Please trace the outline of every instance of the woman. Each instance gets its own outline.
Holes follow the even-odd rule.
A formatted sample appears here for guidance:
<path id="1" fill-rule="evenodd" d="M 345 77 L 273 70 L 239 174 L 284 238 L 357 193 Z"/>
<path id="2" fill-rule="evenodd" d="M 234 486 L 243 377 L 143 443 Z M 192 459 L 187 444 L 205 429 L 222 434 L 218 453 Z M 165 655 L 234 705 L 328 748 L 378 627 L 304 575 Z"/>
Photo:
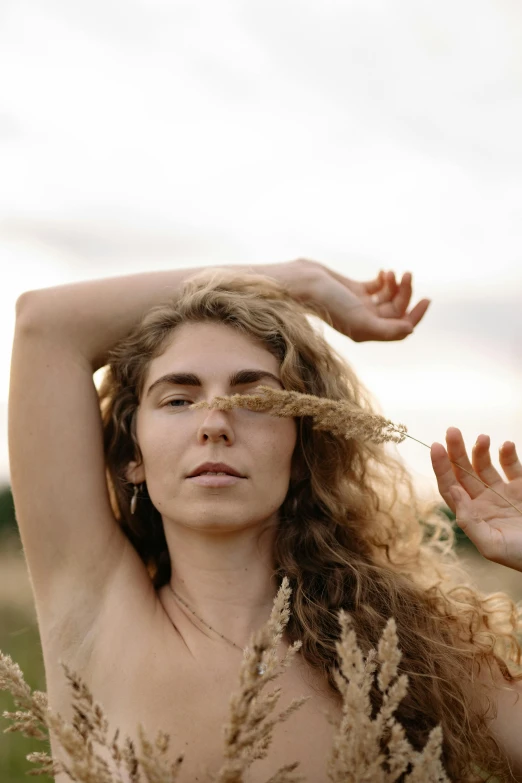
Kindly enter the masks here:
<path id="1" fill-rule="evenodd" d="M 269 757 L 252 768 L 250 781 L 265 781 L 283 764 L 298 760 L 311 782 L 322 782 L 333 733 L 327 715 L 339 719 L 339 698 L 332 675 L 340 607 L 350 611 L 363 651 L 375 646 L 387 619 L 393 614 L 410 687 L 397 715 L 414 747 L 421 749 L 434 725 L 443 724 L 445 768 L 453 781 L 477 780 L 476 768 L 517 778 L 522 772 L 519 741 L 522 713 L 514 698 L 522 688 L 512 681 L 505 660 L 519 660 L 514 603 L 501 593 L 491 600 L 455 583 L 451 527 L 432 511 L 419 509 L 406 471 L 378 443 L 314 430 L 309 417 L 279 418 L 241 409 L 226 411 L 190 406 L 222 395 L 253 393 L 261 385 L 345 401 L 368 411 L 363 389 L 353 373 L 309 323 L 305 312 L 317 312 L 354 340 L 405 338 L 421 319 L 429 303 L 424 299 L 409 314 L 411 276 L 397 284 L 392 273 L 360 285 L 309 261 L 254 268 L 268 277 L 217 273 L 194 278 L 192 269 L 83 283 L 27 293 L 19 300 L 11 379 L 9 436 L 13 492 L 38 615 L 50 705 L 69 718 L 72 714 L 60 659 L 81 674 L 115 726 L 134 737 L 138 719 L 151 737 L 159 728 L 170 732 L 173 751 L 185 753 L 181 781 L 205 780 L 220 767 L 222 727 L 244 648 L 252 631 L 266 621 L 283 575 L 292 586 L 292 616 L 280 651 L 299 638 L 304 646 L 281 682 L 285 703 L 293 696 L 313 696 L 275 736 Z M 470 466 L 459 430 L 448 430 L 447 450 L 435 443 L 431 455 L 442 495 L 478 544 L 514 523 L 511 546 L 501 555 L 490 543 L 483 553 L 521 571 L 521 521 L 514 509 L 450 463 L 454 461 L 496 484 L 503 484 L 490 465 L 488 438 L 480 437 Z M 522 501 L 522 468 L 511 443 L 500 454 L 512 504 Z M 92 375 L 109 362 L 100 392 L 102 417 Z M 424 540 L 430 523 L 438 533 L 431 542 Z M 488 696 L 498 716 L 487 721 Z M 452 497 L 458 486 L 467 493 Z"/>

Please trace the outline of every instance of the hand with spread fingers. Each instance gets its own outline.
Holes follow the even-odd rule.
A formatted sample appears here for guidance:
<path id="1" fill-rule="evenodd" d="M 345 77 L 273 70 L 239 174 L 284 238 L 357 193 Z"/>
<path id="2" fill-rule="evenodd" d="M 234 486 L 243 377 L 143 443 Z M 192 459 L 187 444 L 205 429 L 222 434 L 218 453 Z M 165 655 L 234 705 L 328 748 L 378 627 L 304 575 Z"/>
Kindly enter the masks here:
<path id="1" fill-rule="evenodd" d="M 412 291 L 412 274 L 406 271 L 398 284 L 395 273 L 382 271 L 372 280 L 359 282 L 346 277 L 317 262 L 299 258 L 295 261 L 269 265 L 265 268 L 271 275 L 284 281 L 295 294 L 297 299 L 308 300 L 320 305 L 328 314 L 335 329 L 356 342 L 371 341 L 389 341 L 402 340 L 411 334 L 426 312 L 430 303 L 430 299 L 422 299 L 408 312 Z"/>
<path id="2" fill-rule="evenodd" d="M 490 439 L 488 435 L 480 434 L 473 448 L 470 462 L 461 432 L 458 428 L 450 427 L 446 434 L 447 451 L 441 443 L 434 443 L 431 448 L 432 463 L 441 496 L 456 515 L 457 523 L 485 558 L 513 569 L 522 572 L 522 465 L 518 458 L 514 442 L 505 442 L 500 450 L 499 461 L 505 476 L 505 480 L 492 464 L 490 454 Z"/>

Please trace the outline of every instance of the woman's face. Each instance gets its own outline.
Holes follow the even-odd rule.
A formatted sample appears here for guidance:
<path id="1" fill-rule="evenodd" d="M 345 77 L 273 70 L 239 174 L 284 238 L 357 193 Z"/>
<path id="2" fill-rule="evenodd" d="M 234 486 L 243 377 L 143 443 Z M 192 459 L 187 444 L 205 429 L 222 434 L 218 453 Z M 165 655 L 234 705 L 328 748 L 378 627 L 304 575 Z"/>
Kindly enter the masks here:
<path id="1" fill-rule="evenodd" d="M 229 326 L 219 323 L 186 323 L 176 329 L 165 351 L 150 364 L 137 414 L 137 436 L 143 458 L 143 465 L 130 464 L 129 479 L 135 483 L 146 481 L 150 498 L 166 524 L 170 521 L 202 531 L 215 532 L 231 532 L 267 521 L 274 522 L 288 491 L 292 458 L 297 436 L 296 420 L 240 409 L 225 411 L 204 409 L 192 410 L 191 403 L 211 400 L 216 396 L 254 393 L 260 384 L 282 389 L 278 360 L 260 343 Z M 188 477 L 204 462 L 226 463 L 243 476 L 219 487 L 211 477 L 196 479 Z"/>

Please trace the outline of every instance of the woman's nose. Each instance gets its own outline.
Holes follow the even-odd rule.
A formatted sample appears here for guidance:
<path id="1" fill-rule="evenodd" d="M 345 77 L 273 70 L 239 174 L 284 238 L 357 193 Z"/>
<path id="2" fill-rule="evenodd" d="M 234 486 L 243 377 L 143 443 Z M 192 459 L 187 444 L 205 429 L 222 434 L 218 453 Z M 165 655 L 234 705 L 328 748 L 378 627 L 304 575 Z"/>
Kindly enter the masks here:
<path id="1" fill-rule="evenodd" d="M 222 438 L 229 442 L 233 442 L 234 435 L 229 416 L 225 412 L 214 409 L 210 409 L 207 414 L 198 431 L 198 439 L 203 442 L 209 440 L 214 441 L 218 441 Z"/>

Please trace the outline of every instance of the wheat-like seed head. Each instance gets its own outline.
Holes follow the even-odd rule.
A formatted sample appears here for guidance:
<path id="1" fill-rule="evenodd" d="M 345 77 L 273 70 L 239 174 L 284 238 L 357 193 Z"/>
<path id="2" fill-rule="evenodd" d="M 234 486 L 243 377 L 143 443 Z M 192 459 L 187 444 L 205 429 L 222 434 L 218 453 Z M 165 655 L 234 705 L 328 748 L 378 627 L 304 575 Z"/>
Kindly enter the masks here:
<path id="1" fill-rule="evenodd" d="M 230 716 L 228 724 L 224 728 L 224 753 L 225 761 L 216 779 L 216 783 L 241 783 L 245 772 L 252 762 L 266 757 L 272 738 L 273 730 L 276 724 L 286 721 L 304 702 L 305 698 L 295 699 L 275 718 L 269 717 L 277 705 L 281 691 L 279 687 L 262 698 L 261 693 L 268 683 L 276 679 L 290 664 L 295 654 L 301 646 L 301 642 L 295 642 L 287 651 L 281 663 L 277 657 L 277 649 L 290 616 L 289 603 L 291 592 L 288 580 L 285 576 L 275 598 L 270 618 L 265 625 L 253 634 L 245 651 L 239 675 L 239 690 L 230 698 Z M 298 783 L 305 779 L 294 771 L 298 764 L 293 764 L 279 770 L 270 783 Z M 262 677 L 258 673 L 260 664 L 266 667 Z"/>
<path id="2" fill-rule="evenodd" d="M 402 424 L 396 424 L 380 415 L 364 411 L 345 400 L 331 400 L 293 391 L 277 390 L 267 386 L 259 386 L 260 394 L 244 395 L 237 394 L 224 397 L 217 396 L 210 403 L 203 401 L 192 405 L 190 409 L 211 408 L 225 411 L 237 408 L 242 408 L 257 412 L 268 412 L 279 417 L 289 417 L 310 416 L 314 419 L 313 429 L 326 430 L 346 438 L 359 438 L 377 443 L 390 442 L 402 443 L 406 436 L 406 427 Z"/>
<path id="3" fill-rule="evenodd" d="M 339 669 L 334 675 L 343 700 L 342 715 L 327 763 L 327 773 L 331 783 L 393 783 L 411 767 L 406 779 L 410 783 L 450 783 L 441 763 L 442 733 L 440 726 L 434 728 L 422 752 L 415 752 L 405 736 L 404 729 L 394 718 L 394 713 L 407 691 L 407 676 L 397 674 L 401 657 L 394 618 L 388 620 L 377 648 L 364 657 L 358 645 L 350 616 L 341 610 L 338 615 L 341 632 L 337 646 Z M 15 722 L 6 731 L 19 731 L 25 735 L 45 739 L 45 735 L 34 731 L 40 721 L 58 739 L 68 758 L 67 763 L 50 758 L 47 753 L 32 753 L 27 756 L 28 760 L 40 766 L 29 773 L 35 775 L 64 773 L 78 783 L 122 783 L 121 771 L 122 761 L 129 783 L 141 783 L 143 773 L 145 783 L 176 783 L 184 756 L 178 756 L 173 763 L 165 759 L 169 746 L 169 735 L 160 731 L 154 743 L 149 742 L 140 723 L 138 729 L 141 750 L 137 753 L 131 739 L 126 736 L 123 747 L 118 743 L 119 729 L 111 740 L 107 737 L 108 722 L 102 707 L 95 703 L 87 685 L 62 663 L 73 694 L 75 716 L 72 724 L 66 723 L 61 716 L 48 709 L 45 694 L 30 691 L 19 668 L 10 657 L 0 653 L 0 689 L 10 690 L 19 706 L 26 706 L 26 712 L 2 714 Z M 230 718 L 224 729 L 224 763 L 214 783 L 243 783 L 246 771 L 255 760 L 267 757 L 275 726 L 285 721 L 305 702 L 306 698 L 294 699 L 278 716 L 272 716 L 281 693 L 280 687 L 262 697 L 262 690 L 286 669 L 300 646 L 300 642 L 294 642 L 280 662 L 277 658 L 277 649 L 290 615 L 289 602 L 291 591 L 285 577 L 276 597 L 270 618 L 265 625 L 252 635 L 240 668 L 238 691 L 230 698 Z M 297 783 L 304 780 L 295 763 L 281 767 L 268 783 Z M 370 691 L 378 665 L 377 683 L 383 698 L 380 711 L 372 721 Z M 110 770 L 107 762 L 93 751 L 95 744 L 109 749 L 117 770 Z M 257 668 L 262 662 L 266 667 L 265 675 L 259 677 Z M 385 753 L 380 748 L 384 739 Z"/>
<path id="4" fill-rule="evenodd" d="M 335 673 L 336 682 L 343 697 L 343 713 L 328 762 L 328 774 L 332 783 L 393 783 L 412 766 L 406 780 L 411 783 L 450 783 L 443 769 L 440 757 L 442 752 L 442 732 L 439 725 L 432 731 L 427 744 L 422 753 L 415 752 L 405 736 L 403 728 L 395 720 L 394 713 L 407 692 L 408 680 L 406 675 L 397 676 L 399 662 L 401 657 L 394 618 L 388 620 L 376 650 L 372 648 L 365 659 L 357 644 L 350 616 L 340 609 L 341 640 L 336 644 L 341 669 Z M 378 662 L 381 668 L 377 676 L 378 687 L 383 697 L 380 710 L 373 720 L 371 702 L 369 696 Z M 383 739 L 386 749 L 385 753 L 380 749 Z"/>

